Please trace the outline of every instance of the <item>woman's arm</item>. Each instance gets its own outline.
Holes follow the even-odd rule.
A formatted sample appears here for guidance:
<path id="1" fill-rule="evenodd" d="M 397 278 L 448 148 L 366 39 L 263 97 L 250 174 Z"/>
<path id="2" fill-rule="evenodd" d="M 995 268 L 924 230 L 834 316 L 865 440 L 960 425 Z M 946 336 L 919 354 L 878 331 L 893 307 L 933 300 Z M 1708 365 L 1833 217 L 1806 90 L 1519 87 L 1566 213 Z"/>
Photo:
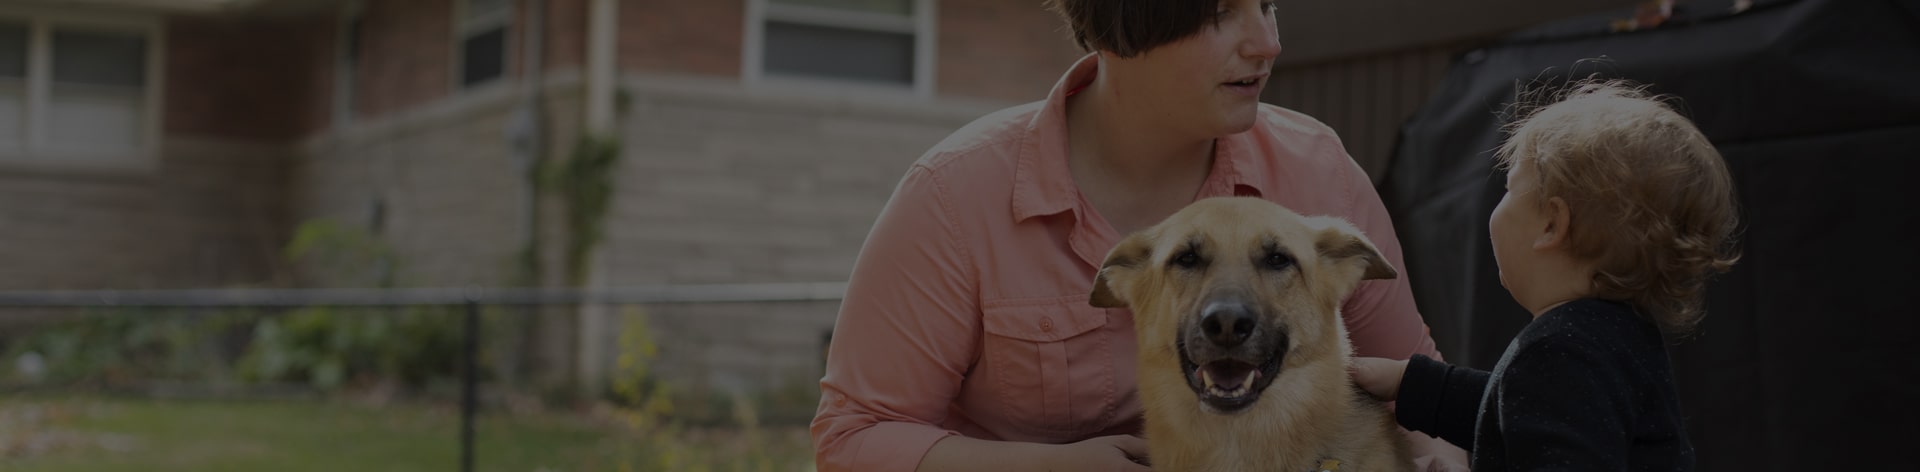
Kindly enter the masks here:
<path id="1" fill-rule="evenodd" d="M 935 444 L 958 434 L 940 427 L 979 348 L 980 318 L 975 296 L 977 276 L 956 223 L 951 219 L 948 191 L 930 169 L 917 165 L 909 170 L 876 222 L 857 259 L 836 323 L 821 388 L 821 403 L 811 426 L 819 470 L 914 470 Z"/>
<path id="2" fill-rule="evenodd" d="M 941 427 L 980 347 L 981 317 L 977 301 L 978 268 L 973 264 L 963 226 L 953 219 L 950 188 L 935 171 L 917 165 L 908 172 L 880 216 L 859 255 L 836 323 L 825 376 L 821 381 L 822 399 L 811 428 L 816 448 L 816 466 L 821 470 L 988 470 L 999 472 L 1030 470 L 1146 470 L 1130 458 L 1145 457 L 1144 442 L 1133 436 L 1108 436 L 1065 445 L 991 441 L 965 437 Z"/>
<path id="3" fill-rule="evenodd" d="M 936 443 L 919 466 L 918 472 L 973 471 L 1051 471 L 1074 470 L 1125 471 L 1148 472 L 1146 446 L 1143 439 L 1133 436 L 1117 435 L 1092 438 L 1076 443 L 1061 445 L 990 441 L 958 436 L 951 436 Z"/>

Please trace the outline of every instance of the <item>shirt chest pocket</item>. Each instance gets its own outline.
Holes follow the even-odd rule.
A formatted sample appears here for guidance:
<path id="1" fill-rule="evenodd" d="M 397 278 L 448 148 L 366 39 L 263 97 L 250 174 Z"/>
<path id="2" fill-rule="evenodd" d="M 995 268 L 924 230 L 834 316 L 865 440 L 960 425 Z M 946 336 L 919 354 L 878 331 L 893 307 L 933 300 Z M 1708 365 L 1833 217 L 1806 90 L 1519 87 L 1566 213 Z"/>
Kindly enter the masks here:
<path id="1" fill-rule="evenodd" d="M 1004 408 L 1006 426 L 1041 437 L 1072 437 L 1100 430 L 1110 421 L 1120 394 L 1115 385 L 1116 347 L 1107 327 L 1109 315 L 1106 309 L 1088 306 L 1084 295 L 1050 299 L 1001 301 L 983 306 L 984 335 L 980 365 L 982 379 L 995 382 L 996 395 Z"/>

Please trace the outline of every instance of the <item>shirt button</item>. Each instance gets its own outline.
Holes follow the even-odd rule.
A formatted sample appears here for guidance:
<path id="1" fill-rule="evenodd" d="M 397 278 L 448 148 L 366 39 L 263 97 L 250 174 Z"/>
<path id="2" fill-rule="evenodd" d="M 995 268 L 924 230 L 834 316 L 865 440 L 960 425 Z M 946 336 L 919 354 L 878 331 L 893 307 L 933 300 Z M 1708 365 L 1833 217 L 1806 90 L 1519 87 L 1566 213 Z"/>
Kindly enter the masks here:
<path id="1" fill-rule="evenodd" d="M 1043 332 L 1051 332 L 1054 326 L 1050 318 L 1042 318 L 1040 323 L 1040 327 Z"/>

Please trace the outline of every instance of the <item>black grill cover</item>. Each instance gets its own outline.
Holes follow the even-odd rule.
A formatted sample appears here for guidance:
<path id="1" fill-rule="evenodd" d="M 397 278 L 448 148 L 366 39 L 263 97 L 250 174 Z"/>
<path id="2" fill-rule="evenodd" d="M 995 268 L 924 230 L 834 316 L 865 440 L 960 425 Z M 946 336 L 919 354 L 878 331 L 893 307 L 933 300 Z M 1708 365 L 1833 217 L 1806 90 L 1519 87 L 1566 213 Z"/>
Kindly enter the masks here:
<path id="1" fill-rule="evenodd" d="M 1727 2 L 1681 3 L 1667 25 L 1633 32 L 1610 32 L 1611 21 L 1632 16 L 1624 11 L 1540 25 L 1460 55 L 1430 101 L 1406 123 L 1380 188 L 1402 238 L 1415 297 L 1444 356 L 1454 362 L 1488 370 L 1529 317 L 1500 286 L 1486 233 L 1488 216 L 1503 192 L 1504 175 L 1494 170 L 1491 151 L 1499 144 L 1501 112 L 1522 86 L 1600 75 L 1654 84 L 1652 91 L 1680 97 L 1684 109 L 1721 151 L 1733 173 L 1742 211 L 1741 262 L 1709 288 L 1706 317 L 1695 335 L 1678 341 L 1672 351 L 1691 438 L 1699 454 L 1699 471 L 1920 469 L 1920 363 L 1911 351 L 1920 343 L 1920 276 L 1920 185 L 1920 117 L 1920 0 L 1762 1 L 1743 13 L 1731 14 Z"/>

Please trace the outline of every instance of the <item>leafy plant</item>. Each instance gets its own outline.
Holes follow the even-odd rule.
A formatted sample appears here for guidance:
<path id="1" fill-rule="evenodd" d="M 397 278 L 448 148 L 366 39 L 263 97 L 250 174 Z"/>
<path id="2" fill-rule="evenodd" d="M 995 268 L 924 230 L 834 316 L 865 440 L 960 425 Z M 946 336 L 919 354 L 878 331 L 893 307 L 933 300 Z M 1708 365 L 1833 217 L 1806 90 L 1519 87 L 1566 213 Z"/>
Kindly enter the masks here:
<path id="1" fill-rule="evenodd" d="M 624 423 L 638 435 L 637 447 L 620 470 L 663 471 L 759 471 L 792 470 L 811 462 L 811 451 L 804 430 L 798 428 L 770 429 L 764 426 L 759 401 L 744 395 L 717 397 L 696 395 L 674 388 L 658 376 L 652 367 L 661 354 L 644 312 L 632 312 L 628 317 L 620 337 L 621 353 L 611 383 L 614 402 Z M 708 424 L 699 417 L 715 406 L 724 408 L 728 415 L 723 424 Z"/>
<path id="2" fill-rule="evenodd" d="M 399 266 L 399 257 L 393 248 L 370 233 L 347 226 L 331 219 L 321 218 L 303 222 L 283 250 L 283 256 L 290 262 L 304 266 L 307 273 L 319 277 L 322 285 L 390 288 L 395 285 Z"/>
<path id="3" fill-rule="evenodd" d="M 458 373 L 462 341 L 457 319 L 450 310 L 418 307 L 401 310 L 345 310 L 328 307 L 308 307 L 280 317 L 263 319 L 254 326 L 253 341 L 247 354 L 240 362 L 241 378 L 251 381 L 300 382 L 325 390 L 339 389 L 356 380 L 363 382 L 394 381 L 405 387 L 419 388 L 434 380 L 452 377 Z"/>
<path id="4" fill-rule="evenodd" d="M 244 328 L 249 312 L 197 313 L 147 309 L 119 309 L 78 314 L 72 321 L 40 329 L 11 341 L 5 352 L 11 379 L 17 383 L 46 383 L 73 387 L 128 388 L 155 380 L 168 380 L 222 382 L 230 380 L 228 347 L 232 338 Z"/>
<path id="5" fill-rule="evenodd" d="M 577 286 L 583 283 L 587 270 L 587 257 L 604 236 L 605 217 L 610 207 L 614 190 L 614 175 L 621 151 L 621 142 L 615 137 L 589 133 L 580 136 L 568 158 L 560 162 L 551 162 L 542 169 L 538 182 L 543 191 L 558 194 L 565 204 L 566 238 L 564 242 L 566 275 L 569 284 Z"/>

